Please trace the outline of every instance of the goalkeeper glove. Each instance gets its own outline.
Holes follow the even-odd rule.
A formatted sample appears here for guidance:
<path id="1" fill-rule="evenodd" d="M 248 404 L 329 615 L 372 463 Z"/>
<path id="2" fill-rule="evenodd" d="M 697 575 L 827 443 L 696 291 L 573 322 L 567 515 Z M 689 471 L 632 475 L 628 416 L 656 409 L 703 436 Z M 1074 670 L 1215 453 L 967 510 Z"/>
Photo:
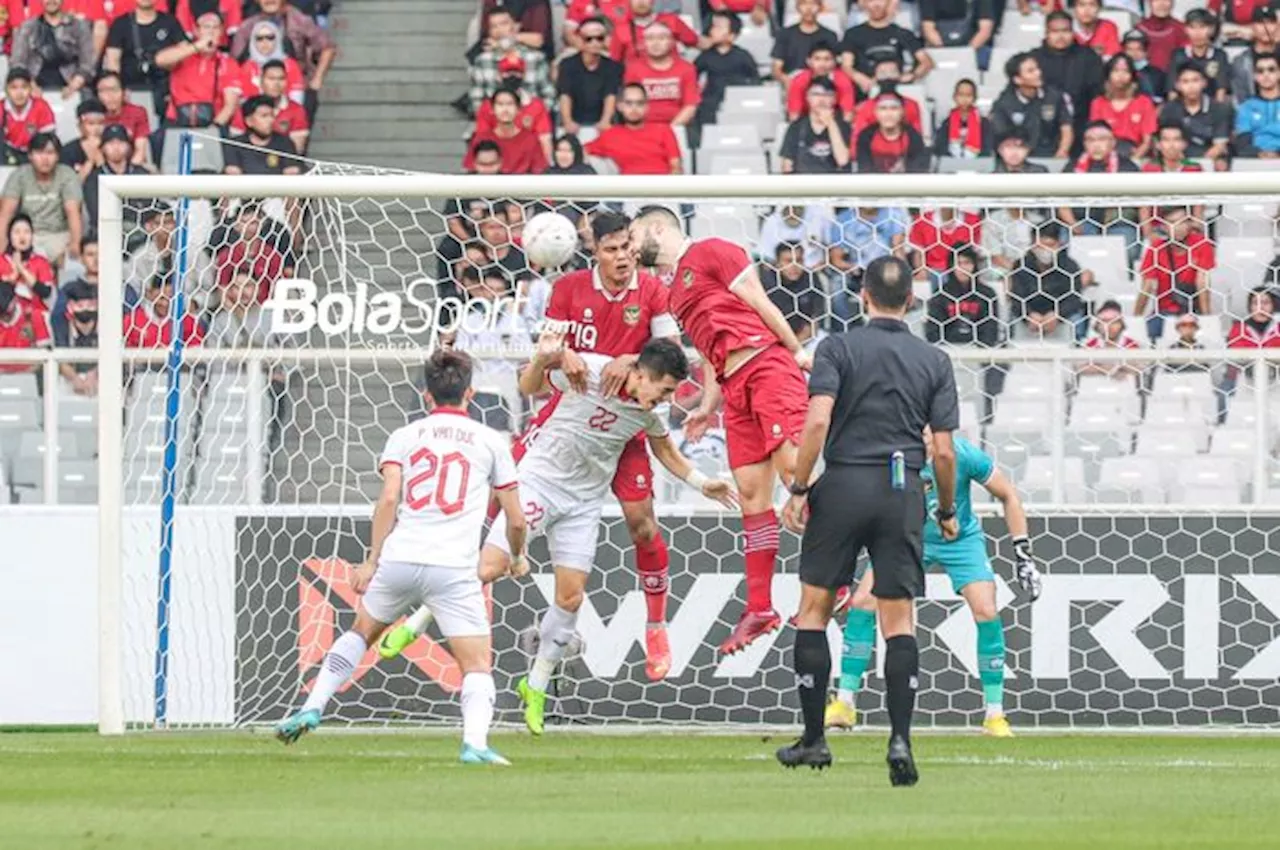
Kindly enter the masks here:
<path id="1" fill-rule="evenodd" d="M 1040 596 L 1042 589 L 1042 578 L 1032 558 L 1030 540 L 1026 537 L 1013 538 L 1014 557 L 1016 580 L 1020 588 L 1034 601 Z"/>

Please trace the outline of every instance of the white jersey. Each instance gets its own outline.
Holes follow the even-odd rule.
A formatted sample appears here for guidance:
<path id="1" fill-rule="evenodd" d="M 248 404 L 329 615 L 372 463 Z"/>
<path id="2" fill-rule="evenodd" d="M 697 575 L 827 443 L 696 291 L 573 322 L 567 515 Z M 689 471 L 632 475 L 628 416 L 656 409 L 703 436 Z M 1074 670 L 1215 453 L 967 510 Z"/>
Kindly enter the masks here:
<path id="1" fill-rule="evenodd" d="M 393 464 L 402 467 L 402 493 L 395 524 L 383 546 L 382 560 L 471 569 L 478 567 L 481 537 L 492 490 L 516 487 L 516 472 L 508 441 L 496 431 L 473 420 L 460 411 L 441 410 L 392 432 L 378 466 Z"/>
<path id="2" fill-rule="evenodd" d="M 538 429 L 519 465 L 520 479 L 536 481 L 541 492 L 561 496 L 566 505 L 604 499 L 617 470 L 618 461 L 626 444 L 641 432 L 653 437 L 666 437 L 668 408 L 664 405 L 650 412 L 621 396 L 606 398 L 600 394 L 601 372 L 613 358 L 590 353 L 580 353 L 588 369 L 588 385 L 586 394 L 574 391 L 561 371 L 552 371 L 548 380 L 563 393 L 550 417 Z"/>

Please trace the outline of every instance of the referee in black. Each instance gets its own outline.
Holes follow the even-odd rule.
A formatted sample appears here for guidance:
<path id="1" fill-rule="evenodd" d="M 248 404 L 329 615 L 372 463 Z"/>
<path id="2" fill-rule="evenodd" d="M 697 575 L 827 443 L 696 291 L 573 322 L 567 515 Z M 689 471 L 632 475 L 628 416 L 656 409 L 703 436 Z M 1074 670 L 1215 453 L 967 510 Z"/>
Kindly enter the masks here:
<path id="1" fill-rule="evenodd" d="M 796 462 L 792 496 L 783 512 L 786 527 L 803 534 L 799 575 L 802 585 L 793 660 L 805 728 L 799 741 L 778 751 L 777 758 L 785 766 L 828 767 L 833 759 L 824 738 L 823 711 L 832 670 L 826 631 L 838 589 L 852 584 L 858 557 L 865 548 L 875 569 L 874 588 L 880 625 L 886 640 L 885 672 L 891 731 L 887 760 L 892 785 L 913 785 L 918 777 L 911 752 L 910 731 L 918 672 L 918 648 L 914 632 L 914 599 L 923 592 L 922 535 L 925 518 L 925 488 L 920 472 L 927 461 L 923 433 L 926 424 L 932 428 L 934 476 L 938 490 L 938 516 L 945 537 L 952 538 L 959 532 L 955 516 L 955 455 L 951 432 L 959 426 L 958 401 L 952 363 L 942 350 L 911 334 L 903 320 L 912 295 L 912 272 L 903 260 L 889 256 L 871 262 L 864 273 L 862 294 L 868 324 L 826 339 L 818 346 L 809 383 L 810 403 Z M 817 482 L 809 484 L 820 450 L 827 467 Z"/>

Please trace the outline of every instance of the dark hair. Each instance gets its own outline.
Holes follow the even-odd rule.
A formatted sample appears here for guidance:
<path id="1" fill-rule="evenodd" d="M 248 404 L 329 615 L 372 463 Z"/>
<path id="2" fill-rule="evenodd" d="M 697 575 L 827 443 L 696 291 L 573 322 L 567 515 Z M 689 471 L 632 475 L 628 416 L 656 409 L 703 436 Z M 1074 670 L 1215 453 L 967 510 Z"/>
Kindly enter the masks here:
<path id="1" fill-rule="evenodd" d="M 633 220 L 637 221 L 655 216 L 662 216 L 666 218 L 668 222 L 674 224 L 677 228 L 681 228 L 681 222 L 679 216 L 669 208 L 662 205 L 653 204 L 642 207 L 638 212 Z"/>
<path id="2" fill-rule="evenodd" d="M 900 310 L 908 305 L 913 291 L 913 276 L 910 266 L 902 259 L 891 255 L 886 255 L 873 260 L 868 266 L 863 276 L 862 285 L 865 293 L 871 298 L 875 305 L 887 310 Z"/>
<path id="3" fill-rule="evenodd" d="M 1203 80 L 1208 81 L 1208 76 L 1204 68 L 1195 63 L 1188 63 L 1179 68 L 1177 74 L 1177 78 L 1181 78 L 1184 73 L 1193 72 L 1200 76 Z"/>
<path id="4" fill-rule="evenodd" d="M 1104 68 L 1103 77 L 1104 88 L 1109 82 L 1110 76 L 1114 70 L 1118 65 L 1123 64 L 1128 68 L 1131 78 L 1130 84 L 1136 92 L 1139 87 L 1138 72 L 1133 60 L 1128 57 L 1126 53 L 1121 52 L 1112 56 L 1106 63 Z"/>
<path id="5" fill-rule="evenodd" d="M 1115 133 L 1109 121 L 1099 119 L 1090 121 L 1085 125 L 1084 130 L 1085 133 L 1093 129 L 1104 129 L 1113 135 Z"/>
<path id="6" fill-rule="evenodd" d="M 605 237 L 621 231 L 629 230 L 631 219 L 624 214 L 602 209 L 592 217 L 591 226 L 594 239 L 597 244 Z"/>
<path id="7" fill-rule="evenodd" d="M 807 56 L 811 57 L 820 52 L 831 52 L 834 56 L 836 49 L 831 43 L 820 41 L 812 45 L 808 52 Z"/>
<path id="8" fill-rule="evenodd" d="M 742 31 L 742 24 L 741 20 L 737 14 L 724 10 L 717 10 L 712 12 L 708 18 L 705 33 L 709 33 L 712 24 L 716 18 L 721 18 L 729 21 L 729 26 L 732 34 L 736 36 Z"/>
<path id="9" fill-rule="evenodd" d="M 20 81 L 24 81 L 30 84 L 33 82 L 32 76 L 25 68 L 19 67 L 13 67 L 8 72 L 6 78 L 6 87 L 9 82 Z"/>
<path id="10" fill-rule="evenodd" d="M 1074 22 L 1070 14 L 1063 10 L 1054 10 L 1045 17 L 1046 30 L 1050 23 L 1057 21 L 1064 21 L 1074 26 Z"/>
<path id="11" fill-rule="evenodd" d="M 247 99 L 244 103 L 241 108 L 243 118 L 248 119 L 259 109 L 263 107 L 274 109 L 275 105 L 272 98 L 260 94 Z"/>
<path id="12" fill-rule="evenodd" d="M 688 360 L 681 345 L 673 340 L 662 338 L 656 338 L 650 340 L 643 348 L 636 362 L 637 367 L 644 369 L 654 376 L 660 378 L 669 376 L 679 381 L 685 380 L 689 373 Z"/>
<path id="13" fill-rule="evenodd" d="M 799 243 L 787 241 L 783 241 L 778 243 L 775 248 L 774 257 L 775 261 L 779 260 L 784 251 L 791 252 L 793 258 L 797 255 L 803 253 L 803 248 Z"/>
<path id="14" fill-rule="evenodd" d="M 56 134 L 52 132 L 41 132 L 33 135 L 30 140 L 29 151 L 33 152 L 38 151 L 42 151 L 50 147 L 60 154 L 62 149 L 62 145 Z"/>
<path id="15" fill-rule="evenodd" d="M 264 75 L 269 70 L 278 69 L 287 74 L 287 67 L 283 61 L 279 59 L 272 59 L 263 64 L 260 70 L 260 74 Z"/>
<path id="16" fill-rule="evenodd" d="M 1157 140 L 1163 132 L 1167 130 L 1177 130 L 1181 136 L 1186 140 L 1186 130 L 1180 123 L 1172 122 L 1160 123 L 1157 130 L 1156 136 Z"/>
<path id="17" fill-rule="evenodd" d="M 497 153 L 501 159 L 501 149 L 497 142 L 491 139 L 483 139 L 476 142 L 473 146 L 471 151 L 473 159 L 477 157 L 482 153 L 489 152 Z"/>
<path id="18" fill-rule="evenodd" d="M 1048 239 L 1061 242 L 1063 234 L 1061 224 L 1055 220 L 1047 220 L 1036 226 L 1034 233 L 1034 239 L 1039 240 Z"/>
<path id="19" fill-rule="evenodd" d="M 475 265 L 469 264 L 462 268 L 460 275 L 460 281 L 470 281 L 475 283 L 479 283 L 481 279 L 480 271 Z"/>
<path id="20" fill-rule="evenodd" d="M 1123 309 L 1118 301 L 1110 299 L 1098 306 L 1096 312 L 1100 313 L 1106 311 L 1113 310 L 1123 313 Z"/>
<path id="21" fill-rule="evenodd" d="M 958 91 L 962 85 L 966 85 L 974 89 L 975 96 L 978 90 L 978 87 L 975 81 L 970 78 L 967 77 L 957 80 L 953 88 L 953 94 Z"/>
<path id="22" fill-rule="evenodd" d="M 94 87 L 96 91 L 97 85 L 106 80 L 114 78 L 121 86 L 123 89 L 123 80 L 119 72 L 108 70 L 104 70 L 98 75 L 94 81 Z"/>
<path id="23" fill-rule="evenodd" d="M 105 107 L 96 97 L 82 101 L 76 108 L 76 115 L 78 119 L 91 114 L 98 114 L 105 115 L 106 111 Z"/>
<path id="24" fill-rule="evenodd" d="M 1253 300 L 1259 296 L 1267 296 L 1270 301 L 1273 308 L 1276 308 L 1276 296 L 1268 286 L 1262 285 L 1250 289 L 1247 303 L 1251 308 Z"/>
<path id="25" fill-rule="evenodd" d="M 504 94 L 509 95 L 515 100 L 517 107 L 520 105 L 520 96 L 518 87 L 505 83 L 498 86 L 490 96 L 489 101 L 491 105 L 496 105 L 496 101 L 499 96 Z"/>
<path id="26" fill-rule="evenodd" d="M 34 228 L 31 216 L 24 212 L 17 212 L 12 218 L 8 226 L 7 237 L 11 237 L 13 229 L 18 223 L 26 223 L 28 227 L 32 229 L 34 234 Z"/>
<path id="27" fill-rule="evenodd" d="M 463 402 L 466 392 L 471 386 L 473 368 L 471 356 L 461 351 L 441 348 L 436 350 L 427 360 L 425 371 L 426 387 L 436 405 L 453 406 L 460 406 Z"/>
<path id="28" fill-rule="evenodd" d="M 1259 64 L 1265 61 L 1269 61 L 1280 62 L 1280 58 L 1274 53 L 1265 53 L 1254 56 L 1252 64 L 1254 69 L 1256 70 Z"/>
<path id="29" fill-rule="evenodd" d="M 1035 60 L 1034 54 L 1025 51 L 1016 54 L 1007 61 L 1004 69 L 1005 75 L 1009 80 L 1011 84 L 1015 84 L 1015 78 L 1019 75 L 1022 65 L 1029 60 Z"/>
<path id="30" fill-rule="evenodd" d="M 90 231 L 83 236 L 80 242 L 80 248 L 82 253 L 86 247 L 90 245 L 97 245 L 99 242 L 97 235 L 95 232 Z"/>
<path id="31" fill-rule="evenodd" d="M 601 26 L 605 29 L 605 34 L 609 35 L 612 30 L 611 22 L 605 17 L 600 15 L 596 15 L 584 19 L 578 26 L 579 30 L 589 24 L 597 24 Z"/>
<path id="32" fill-rule="evenodd" d="M 622 87 L 623 94 L 629 90 L 636 90 L 644 95 L 644 99 L 647 103 L 648 98 L 647 91 L 642 84 L 633 82 L 627 84 Z"/>
<path id="33" fill-rule="evenodd" d="M 952 251 L 952 261 L 953 267 L 959 259 L 967 259 L 976 271 L 979 261 L 978 255 L 975 249 L 971 244 L 966 243 L 958 246 Z"/>

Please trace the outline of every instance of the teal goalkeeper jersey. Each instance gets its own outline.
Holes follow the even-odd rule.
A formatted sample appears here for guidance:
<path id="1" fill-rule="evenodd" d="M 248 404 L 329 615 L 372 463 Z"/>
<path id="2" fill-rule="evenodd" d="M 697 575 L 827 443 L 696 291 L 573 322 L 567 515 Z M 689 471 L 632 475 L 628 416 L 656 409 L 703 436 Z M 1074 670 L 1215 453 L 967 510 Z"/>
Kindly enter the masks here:
<path id="1" fill-rule="evenodd" d="M 926 546 L 948 545 L 976 537 L 981 538 L 983 533 L 980 521 L 974 514 L 970 494 L 972 484 L 984 485 L 989 482 L 996 469 L 993 459 L 960 435 L 954 435 L 956 458 L 956 515 L 959 525 L 959 535 L 956 541 L 945 541 L 934 517 L 938 506 L 937 493 L 933 478 L 934 472 L 932 461 L 921 472 L 926 484 L 926 499 L 927 517 L 924 529 L 924 542 Z"/>

